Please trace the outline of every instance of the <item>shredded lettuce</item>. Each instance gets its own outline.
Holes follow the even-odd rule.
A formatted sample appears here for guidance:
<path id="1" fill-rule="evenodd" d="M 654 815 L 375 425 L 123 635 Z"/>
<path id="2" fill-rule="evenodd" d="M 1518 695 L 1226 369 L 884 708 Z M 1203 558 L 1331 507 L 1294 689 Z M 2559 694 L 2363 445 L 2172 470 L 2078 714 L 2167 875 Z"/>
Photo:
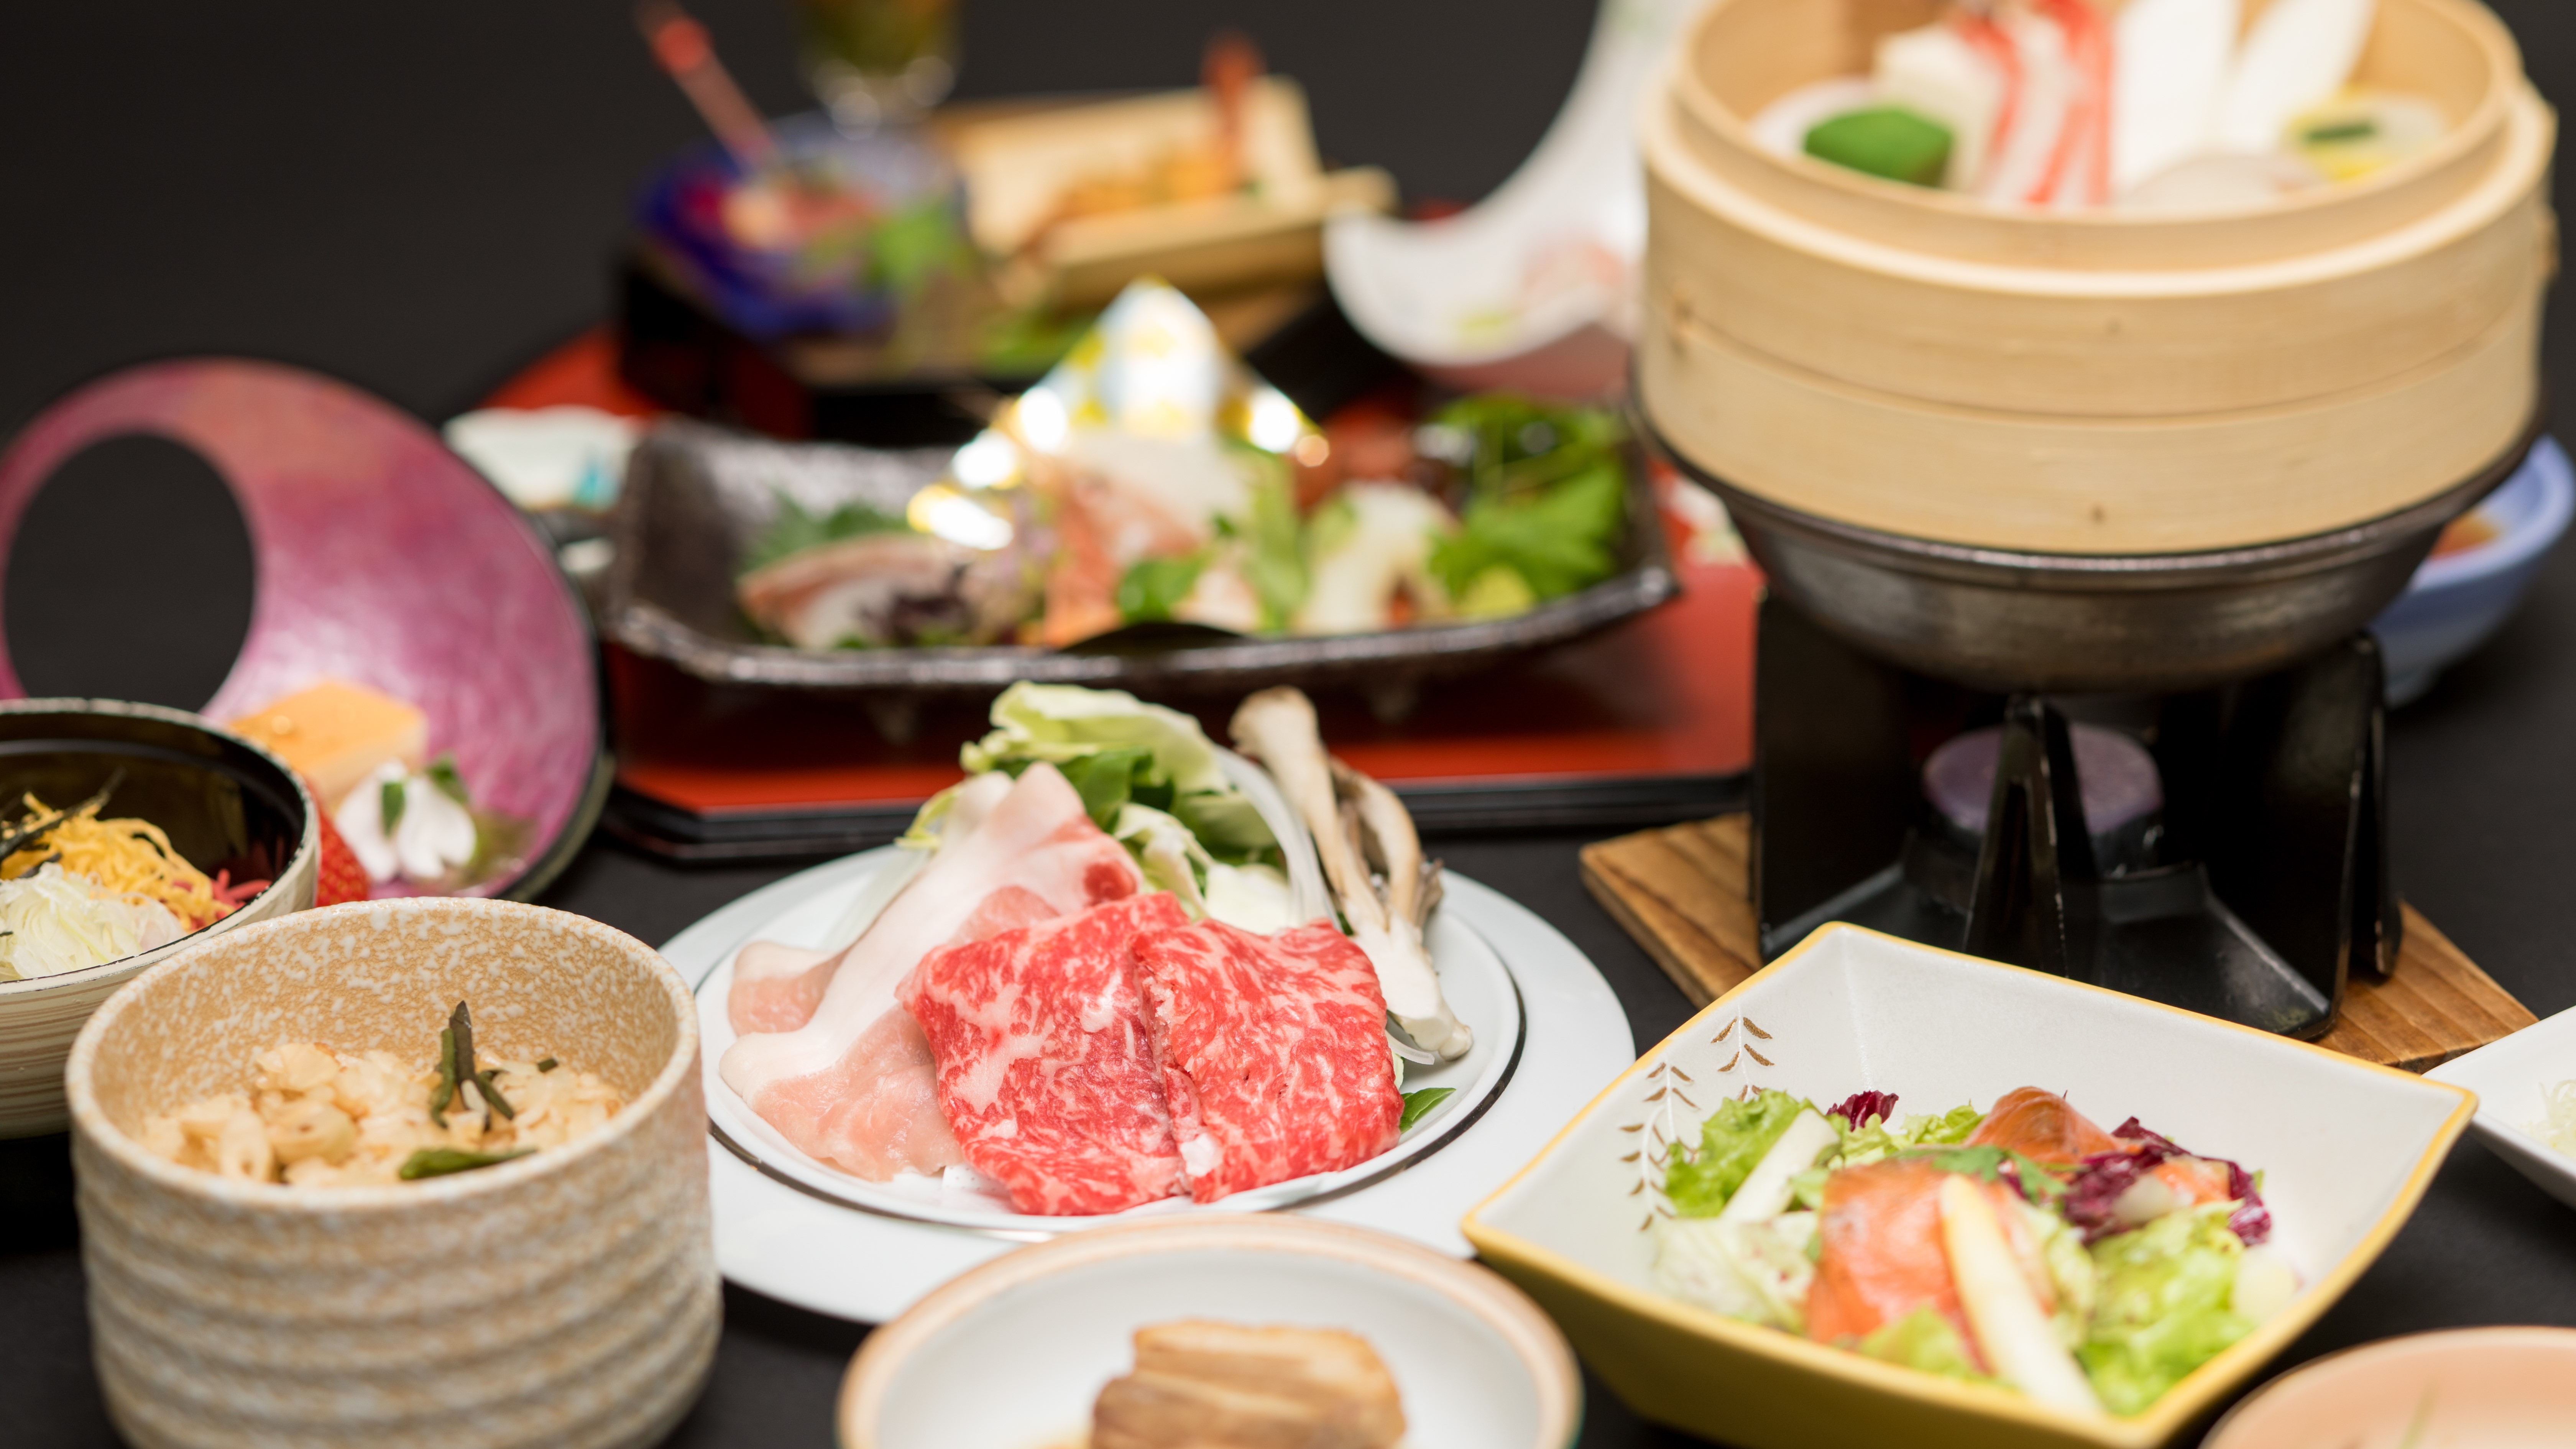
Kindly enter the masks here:
<path id="1" fill-rule="evenodd" d="M 2051 1325 L 2064 1348 L 2078 1349 L 2087 1337 L 2098 1294 L 2098 1272 L 2080 1234 L 2057 1212 L 2026 1201 L 2021 1204 L 2022 1221 L 2038 1245 L 2057 1302 Z"/>
<path id="2" fill-rule="evenodd" d="M 1812 1213 L 1791 1212 L 1766 1220 L 1743 1222 L 1693 1217 L 1661 1221 L 1654 1269 L 1658 1285 L 1671 1295 L 1726 1316 L 1800 1333 L 1805 1331 L 1805 1302 L 1813 1280 L 1816 1219 Z"/>
<path id="3" fill-rule="evenodd" d="M 2089 1250 L 2099 1278 L 2099 1294 L 2087 1340 L 2077 1355 L 2107 1409 L 2122 1417 L 2140 1413 L 2185 1376 L 2251 1331 L 2252 1323 L 2233 1310 L 2232 1301 L 2244 1245 L 2227 1223 L 2233 1205 L 2221 1203 L 2166 1215 L 2134 1231 L 2102 1239 Z"/>
<path id="4" fill-rule="evenodd" d="M 1859 1340 L 1855 1350 L 1869 1357 L 1950 1378 L 1980 1382 L 1992 1381 L 1978 1371 L 1963 1335 L 1948 1317 L 1927 1306 L 1884 1324 Z"/>
<path id="5" fill-rule="evenodd" d="M 1717 1215 L 1807 1104 L 1802 1099 L 1777 1090 L 1763 1090 L 1751 1099 L 1730 1099 L 1720 1103 L 1702 1125 L 1701 1145 L 1694 1154 L 1678 1147 L 1665 1175 L 1665 1195 L 1677 1213 L 1685 1217 Z"/>

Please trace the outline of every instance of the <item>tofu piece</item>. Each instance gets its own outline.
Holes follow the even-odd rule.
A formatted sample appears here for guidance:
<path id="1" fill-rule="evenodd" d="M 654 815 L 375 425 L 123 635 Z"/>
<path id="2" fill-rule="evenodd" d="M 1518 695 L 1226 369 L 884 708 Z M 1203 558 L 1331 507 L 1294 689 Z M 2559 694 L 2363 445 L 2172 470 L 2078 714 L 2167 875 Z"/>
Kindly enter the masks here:
<path id="1" fill-rule="evenodd" d="M 1879 103 L 1914 111 L 1949 128 L 1952 142 L 1943 184 L 1954 190 L 1974 190 L 1984 173 L 1989 145 L 2004 103 L 2004 84 L 1994 67 L 1949 23 L 1940 23 L 1911 31 L 1889 34 L 1879 39 L 1874 59 L 1873 76 Z"/>
<path id="2" fill-rule="evenodd" d="M 371 773 L 386 762 L 397 761 L 414 770 L 426 760 L 427 720 L 421 709 L 355 683 L 328 679 L 228 723 L 231 730 L 268 748 L 309 781 L 325 811 L 332 811 Z"/>

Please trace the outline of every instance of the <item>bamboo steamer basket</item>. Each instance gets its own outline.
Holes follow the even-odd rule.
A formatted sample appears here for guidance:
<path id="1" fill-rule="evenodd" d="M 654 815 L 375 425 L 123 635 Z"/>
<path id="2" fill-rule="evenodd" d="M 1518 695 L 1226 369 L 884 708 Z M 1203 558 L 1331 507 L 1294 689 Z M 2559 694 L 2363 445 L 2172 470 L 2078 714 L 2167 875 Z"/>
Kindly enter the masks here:
<path id="1" fill-rule="evenodd" d="M 2373 176 L 2253 210 L 2156 216 L 2006 210 L 1761 149 L 1746 123 L 1777 97 L 1816 80 L 1866 70 L 1876 36 L 1932 21 L 1936 0 L 1715 0 L 1691 27 L 1641 125 L 1648 176 L 1647 316 L 1637 355 L 1638 393 L 1649 422 L 1683 461 L 1763 499 L 1828 520 L 1941 542 L 2062 554 L 2162 554 L 2234 548 L 2323 533 L 2403 510 L 2454 489 L 2519 442 L 2538 402 L 2539 309 L 2555 264 L 2556 232 L 2545 186 L 2556 129 L 2503 25 L 2472 0 L 2383 0 L 2356 81 L 2431 98 L 2453 122 L 2436 148 Z"/>

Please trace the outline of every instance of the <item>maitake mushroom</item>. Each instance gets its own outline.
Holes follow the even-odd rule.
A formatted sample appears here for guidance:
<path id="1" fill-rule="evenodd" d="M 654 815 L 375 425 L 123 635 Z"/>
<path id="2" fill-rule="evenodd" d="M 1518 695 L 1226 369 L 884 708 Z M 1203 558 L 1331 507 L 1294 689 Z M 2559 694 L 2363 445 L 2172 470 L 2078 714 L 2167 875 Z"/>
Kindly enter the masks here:
<path id="1" fill-rule="evenodd" d="M 1355 940 L 1376 968 L 1390 1017 L 1401 1038 L 1445 1061 L 1466 1055 L 1474 1035 L 1445 1002 L 1423 938 L 1424 925 L 1440 894 L 1438 862 L 1425 860 L 1413 823 L 1403 804 L 1385 786 L 1326 754 L 1311 703 L 1300 691 L 1284 687 L 1257 692 L 1241 704 L 1230 726 L 1237 747 L 1266 766 L 1312 832 L 1327 880 Z"/>

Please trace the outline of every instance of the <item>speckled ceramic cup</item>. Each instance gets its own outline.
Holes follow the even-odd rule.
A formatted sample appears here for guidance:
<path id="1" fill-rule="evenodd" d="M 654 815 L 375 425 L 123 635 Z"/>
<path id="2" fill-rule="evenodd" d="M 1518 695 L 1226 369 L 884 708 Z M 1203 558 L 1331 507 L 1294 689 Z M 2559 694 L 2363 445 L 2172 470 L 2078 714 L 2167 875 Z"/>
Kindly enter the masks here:
<path id="1" fill-rule="evenodd" d="M 89 1019 L 66 1071 L 96 1366 L 114 1423 L 139 1449 L 642 1447 L 666 1435 L 698 1394 L 713 1357 L 721 1310 L 711 1241 L 699 1037 L 686 984 L 655 952 L 622 933 L 569 914 L 499 901 L 427 898 L 342 905 L 240 929 L 177 956 L 140 976 Z M 230 1180 L 158 1159 L 138 1141 L 145 1117 L 212 1093 L 249 1088 L 256 1053 L 289 1039 L 428 1060 L 451 1006 L 470 1002 L 485 1055 L 546 1051 L 610 1081 L 629 1103 L 600 1131 L 573 1144 L 486 1169 L 390 1187 L 311 1189 Z"/>

